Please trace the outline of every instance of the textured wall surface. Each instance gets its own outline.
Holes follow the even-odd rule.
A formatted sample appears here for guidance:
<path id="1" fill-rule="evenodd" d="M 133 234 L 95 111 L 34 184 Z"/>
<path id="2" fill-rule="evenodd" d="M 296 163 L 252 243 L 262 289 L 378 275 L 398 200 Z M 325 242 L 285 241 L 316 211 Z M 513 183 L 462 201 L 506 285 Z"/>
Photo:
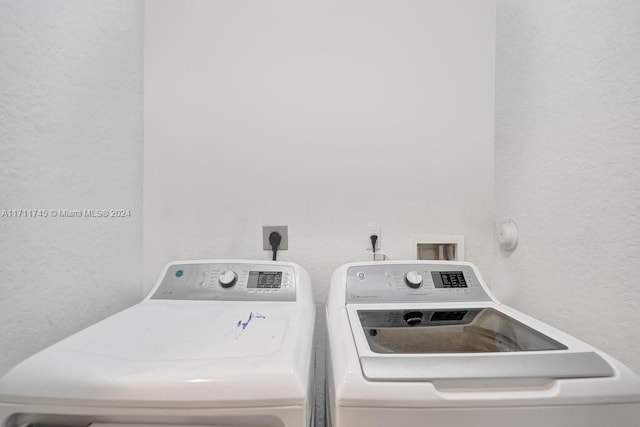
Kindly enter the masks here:
<path id="1" fill-rule="evenodd" d="M 142 151 L 143 5 L 141 1 L 98 1 L 0 0 L 0 213 L 0 374 L 23 358 L 53 342 L 140 299 L 142 292 Z M 54 210 L 130 208 L 132 216 L 127 218 L 52 217 Z M 44 209 L 49 217 L 15 217 L 20 209 Z"/>
<path id="2" fill-rule="evenodd" d="M 501 1 L 497 2 L 495 204 L 496 220 L 511 218 L 519 225 L 520 239 L 518 249 L 510 255 L 496 251 L 493 288 L 504 301 L 609 352 L 640 373 L 640 312 L 637 305 L 640 299 L 640 101 L 640 4 L 636 1 Z"/>
<path id="3" fill-rule="evenodd" d="M 415 234 L 465 234 L 467 241 L 467 256 L 487 272 L 491 264 L 493 151 L 494 45 L 495 13 L 493 2 L 469 0 L 417 2 L 410 1 L 286 2 L 192 1 L 188 2 L 154 1 L 145 4 L 145 286 L 150 287 L 167 260 L 190 258 L 268 258 L 262 247 L 262 225 L 289 225 L 289 250 L 281 253 L 281 259 L 296 261 L 307 268 L 314 279 L 317 302 L 323 302 L 330 273 L 343 262 L 369 259 L 372 252 L 367 252 L 368 224 L 382 225 L 382 250 L 393 259 L 415 258 Z"/>

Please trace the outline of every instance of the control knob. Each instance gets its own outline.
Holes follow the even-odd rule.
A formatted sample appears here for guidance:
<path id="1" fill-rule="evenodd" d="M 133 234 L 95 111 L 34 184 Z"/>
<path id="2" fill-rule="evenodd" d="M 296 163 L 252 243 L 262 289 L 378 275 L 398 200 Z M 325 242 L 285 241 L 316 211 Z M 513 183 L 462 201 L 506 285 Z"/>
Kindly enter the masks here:
<path id="1" fill-rule="evenodd" d="M 405 282 L 407 286 L 411 288 L 416 289 L 420 287 L 423 281 L 423 278 L 421 274 L 420 274 L 416 271 L 410 271 L 405 274 Z"/>
<path id="2" fill-rule="evenodd" d="M 410 313 L 406 313 L 403 317 L 407 324 L 412 327 L 417 326 L 418 326 L 422 323 L 423 317 L 423 313 L 421 312 L 408 312 Z"/>
<path id="3" fill-rule="evenodd" d="M 235 285 L 235 284 L 237 280 L 237 275 L 234 271 L 230 270 L 225 270 L 220 273 L 219 278 L 219 283 L 221 287 L 225 288 L 229 288 Z"/>

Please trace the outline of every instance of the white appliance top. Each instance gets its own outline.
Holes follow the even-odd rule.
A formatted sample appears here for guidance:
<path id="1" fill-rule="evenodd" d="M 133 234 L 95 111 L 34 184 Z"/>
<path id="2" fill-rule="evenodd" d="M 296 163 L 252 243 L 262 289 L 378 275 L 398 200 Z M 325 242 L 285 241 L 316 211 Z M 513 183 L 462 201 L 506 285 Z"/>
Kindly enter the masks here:
<path id="1" fill-rule="evenodd" d="M 308 368 L 311 358 L 315 309 L 308 273 L 297 264 L 280 262 L 220 261 L 171 262 L 147 298 L 140 303 L 100 322 L 38 353 L 12 369 L 0 382 L 0 402 L 40 402 L 72 401 L 82 404 L 148 406 L 228 407 L 303 404 L 307 392 Z"/>
<path id="2" fill-rule="evenodd" d="M 327 306 L 328 316 L 345 309 L 355 343 L 363 376 L 370 381 L 390 381 L 501 380 L 519 378 L 586 378 L 611 377 L 615 375 L 614 369 L 591 347 L 502 305 L 491 294 L 476 268 L 471 263 L 435 261 L 390 261 L 347 264 L 339 268 L 333 275 Z"/>
<path id="3" fill-rule="evenodd" d="M 339 267 L 332 275 L 326 309 L 330 380 L 336 405 L 362 411 L 363 417 L 369 416 L 373 408 L 397 408 L 399 413 L 425 408 L 441 408 L 448 411 L 461 408 L 560 407 L 640 402 L 640 378 L 627 367 L 607 354 L 567 334 L 500 303 L 490 292 L 477 269 L 471 263 L 438 261 L 411 261 L 349 263 Z"/>

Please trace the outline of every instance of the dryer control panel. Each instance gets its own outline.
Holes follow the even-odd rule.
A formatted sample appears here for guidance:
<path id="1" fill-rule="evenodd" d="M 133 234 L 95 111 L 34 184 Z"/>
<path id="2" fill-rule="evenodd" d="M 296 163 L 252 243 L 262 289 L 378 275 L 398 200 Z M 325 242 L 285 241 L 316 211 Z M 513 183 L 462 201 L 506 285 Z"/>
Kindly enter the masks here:
<path id="1" fill-rule="evenodd" d="M 414 264 L 376 263 L 371 265 L 353 266 L 347 270 L 346 297 L 346 303 L 437 302 L 457 302 L 490 301 L 490 297 L 484 290 L 472 267 L 466 264 L 440 264 L 418 263 Z"/>
<path id="2" fill-rule="evenodd" d="M 190 263 L 170 265 L 151 299 L 190 300 L 252 301 L 296 301 L 296 278 L 294 269 L 290 266 L 282 265 L 235 263 Z"/>

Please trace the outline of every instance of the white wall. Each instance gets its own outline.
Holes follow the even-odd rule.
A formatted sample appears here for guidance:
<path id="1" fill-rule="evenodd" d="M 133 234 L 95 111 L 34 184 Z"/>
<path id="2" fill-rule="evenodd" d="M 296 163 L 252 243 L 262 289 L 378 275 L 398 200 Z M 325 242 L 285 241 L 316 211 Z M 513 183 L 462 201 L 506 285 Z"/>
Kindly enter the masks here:
<path id="1" fill-rule="evenodd" d="M 495 201 L 496 220 L 511 218 L 519 225 L 520 244 L 511 256 L 497 251 L 493 276 L 494 290 L 506 302 L 608 351 L 640 373 L 640 313 L 638 309 L 640 264 L 640 4 L 636 1 L 615 1 L 593 0 L 578 2 L 549 0 L 497 1 Z"/>
<path id="2" fill-rule="evenodd" d="M 142 294 L 142 91 L 143 5 L 141 1 L 0 0 L 0 214 L 0 258 L 0 374 L 28 355 L 138 300 Z M 8 217 L 5 210 L 26 209 L 98 209 L 123 208 L 131 210 L 132 218 L 123 219 Z"/>
<path id="3" fill-rule="evenodd" d="M 493 149 L 494 45 L 495 8 L 492 1 L 471 0 L 306 2 L 154 1 L 145 3 L 145 286 L 149 288 L 167 260 L 191 258 L 268 258 L 262 247 L 261 225 L 289 225 L 289 250 L 281 253 L 281 259 L 297 261 L 309 270 L 316 283 L 316 299 L 323 301 L 330 272 L 344 262 L 368 259 L 372 252 L 366 252 L 368 223 L 382 225 L 382 251 L 394 259 L 415 257 L 411 237 L 416 234 L 465 234 L 468 258 L 488 270 L 491 263 Z"/>

